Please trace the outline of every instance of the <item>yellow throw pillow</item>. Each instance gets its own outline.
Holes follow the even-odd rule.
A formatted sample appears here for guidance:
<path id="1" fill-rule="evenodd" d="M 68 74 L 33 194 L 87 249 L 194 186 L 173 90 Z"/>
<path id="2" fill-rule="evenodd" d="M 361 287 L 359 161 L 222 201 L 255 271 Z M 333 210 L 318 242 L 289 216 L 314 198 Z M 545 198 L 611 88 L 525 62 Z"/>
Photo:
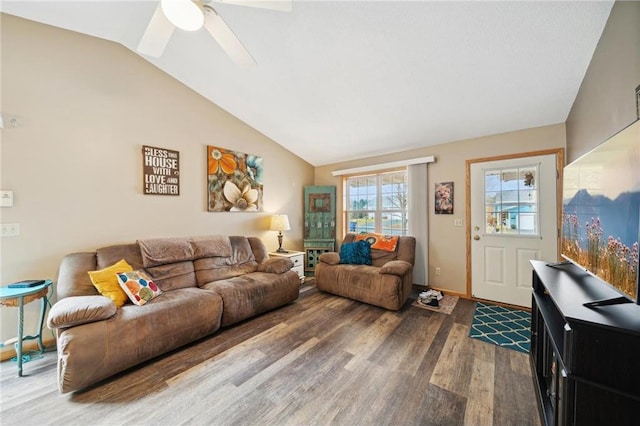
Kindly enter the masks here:
<path id="1" fill-rule="evenodd" d="M 113 265 L 98 271 L 89 271 L 88 273 L 94 286 L 96 287 L 100 294 L 111 299 L 118 308 L 122 306 L 128 299 L 127 294 L 123 291 L 118 282 L 117 273 L 122 272 L 129 272 L 134 269 L 123 259 Z"/>

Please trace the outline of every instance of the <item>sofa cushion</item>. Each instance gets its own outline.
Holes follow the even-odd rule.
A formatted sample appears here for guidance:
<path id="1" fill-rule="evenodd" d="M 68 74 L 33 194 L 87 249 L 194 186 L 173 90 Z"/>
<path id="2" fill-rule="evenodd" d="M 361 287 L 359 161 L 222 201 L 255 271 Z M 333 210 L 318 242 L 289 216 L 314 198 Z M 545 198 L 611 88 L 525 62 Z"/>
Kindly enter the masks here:
<path id="1" fill-rule="evenodd" d="M 170 238 L 163 238 L 140 240 L 138 242 L 144 266 L 149 267 L 214 256 L 224 257 L 228 257 L 232 255 L 231 243 L 229 237 L 225 236 L 206 236 L 202 237 Z"/>
<path id="2" fill-rule="evenodd" d="M 291 269 L 294 263 L 291 259 L 287 258 L 279 257 L 281 258 L 273 258 L 269 259 L 262 263 L 258 265 L 257 271 L 270 273 L 281 274 Z"/>
<path id="3" fill-rule="evenodd" d="M 162 291 L 169 291 L 177 289 L 192 287 L 197 287 L 196 278 L 193 261 L 184 261 L 145 268 L 146 271 Z"/>
<path id="4" fill-rule="evenodd" d="M 226 257 L 231 256 L 232 252 L 231 242 L 228 236 L 223 236 L 215 235 L 213 236 L 192 237 L 190 238 L 193 249 L 193 258 L 195 259 L 207 257 Z"/>
<path id="5" fill-rule="evenodd" d="M 193 259 L 193 249 L 188 238 L 159 238 L 155 239 L 138 240 L 143 262 L 145 268 L 184 261 Z"/>
<path id="6" fill-rule="evenodd" d="M 74 253 L 64 256 L 60 265 L 55 289 L 58 300 L 61 300 L 67 297 L 78 296 L 86 296 L 101 295 L 93 284 L 87 271 L 101 269 L 97 267 L 95 252 L 83 252 L 81 253 Z"/>
<path id="7" fill-rule="evenodd" d="M 129 244 L 122 244 L 109 246 L 97 249 L 96 254 L 97 269 L 102 269 L 111 265 L 122 259 L 126 260 L 133 269 L 139 269 L 143 267 L 139 246 L 134 243 Z"/>
<path id="8" fill-rule="evenodd" d="M 257 237 L 247 237 L 254 255 L 256 262 L 261 263 L 269 258 L 268 252 L 265 245 L 261 239 Z"/>
<path id="9" fill-rule="evenodd" d="M 296 299 L 299 295 L 300 283 L 298 275 L 295 271 L 290 270 L 282 274 L 275 274 L 263 272 L 255 272 L 228 279 L 215 281 L 205 284 L 202 288 L 216 292 L 223 298 L 222 326 L 226 326 L 286 304 Z"/>
<path id="10" fill-rule="evenodd" d="M 47 321 L 47 326 L 52 329 L 71 327 L 87 323 L 104 320 L 109 318 L 116 314 L 117 308 L 111 299 L 103 296 L 76 296 L 62 299 L 54 304 L 50 309 Z"/>
<path id="11" fill-rule="evenodd" d="M 371 256 L 371 249 L 370 244 L 366 241 L 363 240 L 355 242 L 342 244 L 340 250 L 340 263 L 345 264 L 352 264 L 371 265 L 372 261 Z"/>
<path id="12" fill-rule="evenodd" d="M 388 262 L 393 261 L 398 259 L 398 255 L 394 252 L 390 252 L 381 250 L 371 250 L 372 265 L 374 266 L 381 267 Z"/>
<path id="13" fill-rule="evenodd" d="M 254 255 L 252 246 L 247 237 L 241 236 L 230 236 L 229 239 L 232 247 L 231 262 L 234 264 L 242 264 L 250 262 L 256 262 L 256 259 Z"/>
<path id="14" fill-rule="evenodd" d="M 201 286 L 209 282 L 231 278 L 256 271 L 258 266 L 256 261 L 238 265 L 232 263 L 230 258 L 205 258 L 203 259 L 199 259 L 193 262 L 197 283 Z"/>
<path id="15" fill-rule="evenodd" d="M 117 277 L 120 285 L 131 301 L 136 305 L 141 306 L 145 304 L 162 293 L 161 291 L 149 276 L 144 271 L 138 270 L 137 271 L 117 273 Z"/>
<path id="16" fill-rule="evenodd" d="M 121 260 L 116 263 L 103 269 L 96 271 L 87 271 L 94 285 L 102 295 L 111 299 L 118 308 L 124 305 L 128 298 L 126 294 L 119 285 L 118 279 L 116 274 L 120 272 L 126 272 L 134 270 L 125 260 Z"/>
<path id="17" fill-rule="evenodd" d="M 253 253 L 252 246 L 247 237 L 237 236 L 233 236 L 228 238 L 232 247 L 231 255 L 227 257 L 209 257 L 195 260 L 193 263 L 198 285 L 201 286 L 210 282 L 220 280 L 232 278 L 256 271 L 259 266 Z"/>

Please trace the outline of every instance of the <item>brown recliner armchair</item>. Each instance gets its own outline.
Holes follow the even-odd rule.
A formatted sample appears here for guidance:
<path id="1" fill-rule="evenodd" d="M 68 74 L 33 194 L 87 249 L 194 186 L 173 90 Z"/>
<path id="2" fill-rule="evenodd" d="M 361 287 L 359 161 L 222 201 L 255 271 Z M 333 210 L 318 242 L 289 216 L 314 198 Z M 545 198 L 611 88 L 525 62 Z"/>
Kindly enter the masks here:
<path id="1" fill-rule="evenodd" d="M 415 259 L 415 238 L 410 236 L 400 236 L 396 248 L 393 252 L 371 248 L 371 265 L 340 263 L 340 255 L 335 252 L 325 253 L 320 256 L 315 270 L 316 286 L 319 290 L 359 301 L 391 310 L 398 310 L 402 308 L 412 291 L 413 268 Z M 342 244 L 355 242 L 357 234 L 353 233 L 347 233 Z"/>

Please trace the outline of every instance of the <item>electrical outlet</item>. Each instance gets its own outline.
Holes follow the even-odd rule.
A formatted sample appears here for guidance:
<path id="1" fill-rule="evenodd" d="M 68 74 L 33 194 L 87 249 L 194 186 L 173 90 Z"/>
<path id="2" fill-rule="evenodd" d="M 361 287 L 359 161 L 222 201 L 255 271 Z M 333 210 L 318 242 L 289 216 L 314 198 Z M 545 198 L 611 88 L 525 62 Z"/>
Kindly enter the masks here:
<path id="1" fill-rule="evenodd" d="M 0 236 L 4 237 L 7 236 L 18 236 L 20 233 L 20 227 L 19 223 L 8 223 L 4 224 L 0 224 Z"/>
<path id="2" fill-rule="evenodd" d="M 440 267 L 436 267 L 435 270 L 435 274 L 437 275 L 441 275 L 441 269 Z"/>

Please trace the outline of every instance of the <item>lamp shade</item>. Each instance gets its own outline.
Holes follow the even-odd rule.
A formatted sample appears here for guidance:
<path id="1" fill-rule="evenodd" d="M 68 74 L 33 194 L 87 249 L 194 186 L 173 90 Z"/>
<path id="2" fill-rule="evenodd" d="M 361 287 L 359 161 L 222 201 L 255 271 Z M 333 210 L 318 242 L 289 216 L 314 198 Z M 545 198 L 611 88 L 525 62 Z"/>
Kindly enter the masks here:
<path id="1" fill-rule="evenodd" d="M 198 5 L 191 0 L 161 0 L 162 11 L 170 22 L 177 27 L 186 31 L 195 31 L 201 28 L 204 22 L 204 16 L 203 12 Z"/>
<path id="2" fill-rule="evenodd" d="M 281 215 L 274 215 L 271 217 L 270 230 L 281 231 L 291 230 L 287 214 L 283 214 Z"/>

